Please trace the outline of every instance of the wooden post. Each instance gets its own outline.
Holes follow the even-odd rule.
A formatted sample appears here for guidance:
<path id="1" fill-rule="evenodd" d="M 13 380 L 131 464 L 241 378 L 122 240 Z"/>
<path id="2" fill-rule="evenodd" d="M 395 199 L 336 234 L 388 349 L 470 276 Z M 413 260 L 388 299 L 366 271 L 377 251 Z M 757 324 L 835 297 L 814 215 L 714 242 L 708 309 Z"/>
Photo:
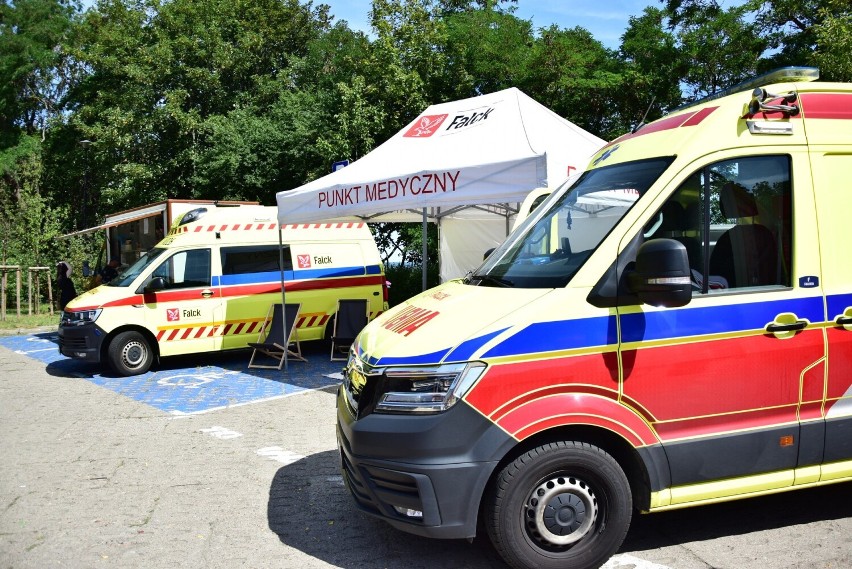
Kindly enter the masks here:
<path id="1" fill-rule="evenodd" d="M 20 319 L 21 313 L 21 291 L 22 279 L 21 270 L 19 266 L 16 271 L 16 314 L 18 319 Z"/>
<path id="2" fill-rule="evenodd" d="M 49 308 L 50 315 L 54 315 L 53 305 L 52 287 L 49 272 L 51 269 L 48 267 L 30 267 L 28 270 L 28 281 L 29 289 L 28 293 L 29 307 L 29 314 L 32 315 L 34 303 L 36 307 L 36 313 L 40 315 L 40 296 L 39 292 L 40 286 L 40 278 L 39 271 L 48 271 L 47 281 Z M 35 291 L 33 288 L 33 276 L 35 276 Z"/>
<path id="3" fill-rule="evenodd" d="M 6 270 L 2 270 L 2 277 L 0 277 L 0 291 L 2 291 L 2 299 L 0 299 L 0 320 L 6 321 L 6 295 L 7 275 Z"/>
<path id="4" fill-rule="evenodd" d="M 2 275 L 0 287 L 0 292 L 2 295 L 2 299 L 0 302 L 0 319 L 6 320 L 7 303 L 6 298 L 7 285 L 8 283 L 7 273 L 14 270 L 16 274 L 16 300 L 17 316 L 20 317 L 20 298 L 21 292 L 20 288 L 21 284 L 21 267 L 17 265 L 0 265 L 0 271 Z"/>
<path id="5" fill-rule="evenodd" d="M 53 301 L 51 280 L 49 272 L 50 269 L 47 269 L 48 271 L 47 285 L 48 291 L 49 311 L 51 316 L 53 316 Z"/>

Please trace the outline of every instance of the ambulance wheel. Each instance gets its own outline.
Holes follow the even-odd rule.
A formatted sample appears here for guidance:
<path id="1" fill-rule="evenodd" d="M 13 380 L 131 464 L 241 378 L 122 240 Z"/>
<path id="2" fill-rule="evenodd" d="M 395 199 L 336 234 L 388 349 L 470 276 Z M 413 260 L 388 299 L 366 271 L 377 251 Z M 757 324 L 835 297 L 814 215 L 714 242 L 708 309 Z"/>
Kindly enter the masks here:
<path id="1" fill-rule="evenodd" d="M 608 454 L 600 448 L 582 442 L 556 442 L 537 447 L 520 456 L 499 472 L 486 497 L 485 523 L 491 541 L 507 563 L 517 569 L 540 568 L 579 569 L 594 569 L 600 567 L 618 550 L 626 535 L 632 515 L 632 499 L 628 481 L 619 464 Z"/>
<path id="2" fill-rule="evenodd" d="M 129 331 L 118 334 L 111 342 L 108 349 L 108 356 L 111 367 L 118 373 L 125 376 L 130 376 L 145 373 L 151 366 L 153 359 L 153 355 L 150 345 L 144 336 L 138 332 Z"/>

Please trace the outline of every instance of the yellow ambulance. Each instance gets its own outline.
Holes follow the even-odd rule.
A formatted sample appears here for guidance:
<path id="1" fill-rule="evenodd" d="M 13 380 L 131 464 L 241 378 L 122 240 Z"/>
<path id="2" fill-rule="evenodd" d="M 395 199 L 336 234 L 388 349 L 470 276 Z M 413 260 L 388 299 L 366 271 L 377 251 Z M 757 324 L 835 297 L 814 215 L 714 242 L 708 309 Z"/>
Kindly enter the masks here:
<path id="1" fill-rule="evenodd" d="M 598 568 L 620 547 L 634 511 L 651 512 L 852 480 L 852 237 L 852 85 L 814 82 L 815 68 L 787 68 L 752 84 L 680 110 L 622 136 L 599 151 L 577 181 L 552 193 L 470 276 L 434 288 L 383 314 L 363 330 L 351 352 L 338 397 L 338 437 L 344 479 L 359 508 L 407 532 L 438 538 L 472 538 L 482 526 L 504 559 L 514 568 Z"/>
<path id="2" fill-rule="evenodd" d="M 301 305 L 295 331 L 300 342 L 328 337 L 338 299 L 367 299 L 371 319 L 387 309 L 387 287 L 378 249 L 366 224 L 360 222 L 318 223 L 279 226 L 276 207 L 244 206 L 232 208 L 197 208 L 177 218 L 162 241 L 108 283 L 82 294 L 65 307 L 59 327 L 59 350 L 62 355 L 90 362 L 108 362 L 116 372 L 127 376 L 146 372 L 158 357 L 243 348 L 256 339 L 272 304 L 282 302 L 280 259 L 284 259 L 285 301 Z"/>

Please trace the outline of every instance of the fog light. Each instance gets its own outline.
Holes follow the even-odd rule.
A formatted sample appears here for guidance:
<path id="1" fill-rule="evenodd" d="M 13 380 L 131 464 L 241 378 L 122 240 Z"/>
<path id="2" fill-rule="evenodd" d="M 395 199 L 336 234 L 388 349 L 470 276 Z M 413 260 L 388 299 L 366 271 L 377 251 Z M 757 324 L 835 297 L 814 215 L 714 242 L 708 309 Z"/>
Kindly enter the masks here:
<path id="1" fill-rule="evenodd" d="M 415 510 L 399 506 L 394 506 L 394 509 L 400 514 L 407 517 L 414 518 L 418 518 L 422 519 L 423 515 L 422 511 Z"/>

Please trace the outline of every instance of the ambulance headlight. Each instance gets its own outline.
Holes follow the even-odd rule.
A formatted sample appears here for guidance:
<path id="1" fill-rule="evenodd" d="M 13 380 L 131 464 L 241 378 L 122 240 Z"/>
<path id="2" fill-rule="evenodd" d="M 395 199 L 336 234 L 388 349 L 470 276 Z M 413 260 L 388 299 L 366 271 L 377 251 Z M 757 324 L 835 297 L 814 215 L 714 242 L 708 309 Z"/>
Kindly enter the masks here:
<path id="1" fill-rule="evenodd" d="M 452 364 L 429 368 L 388 369 L 385 373 L 385 392 L 381 395 L 375 408 L 375 412 L 396 413 L 432 414 L 448 410 L 466 394 L 486 369 L 485 363 L 477 362 Z"/>
<path id="2" fill-rule="evenodd" d="M 102 309 L 91 309 L 93 310 L 71 311 L 64 311 L 62 314 L 60 324 L 67 326 L 79 326 L 95 322 L 101 313 Z"/>

